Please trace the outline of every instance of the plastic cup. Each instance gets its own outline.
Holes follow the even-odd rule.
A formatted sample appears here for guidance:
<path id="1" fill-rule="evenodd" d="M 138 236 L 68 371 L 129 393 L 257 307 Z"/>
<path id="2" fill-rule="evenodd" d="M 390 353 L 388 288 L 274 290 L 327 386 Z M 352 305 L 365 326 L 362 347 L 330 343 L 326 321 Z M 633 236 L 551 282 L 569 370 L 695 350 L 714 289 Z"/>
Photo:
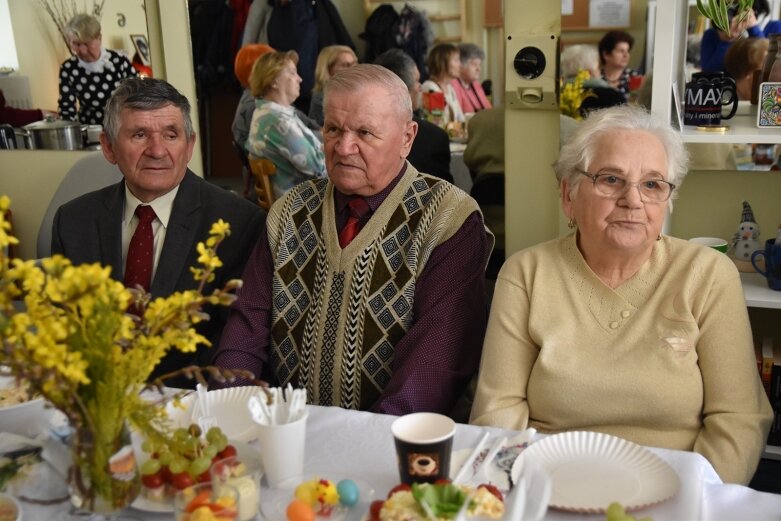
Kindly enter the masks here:
<path id="1" fill-rule="evenodd" d="M 238 521 L 238 510 L 237 506 L 239 494 L 235 487 L 225 484 L 200 483 L 177 492 L 174 498 L 175 521 L 193 521 L 199 519 L 208 514 L 221 521 Z"/>
<path id="2" fill-rule="evenodd" d="M 239 521 L 247 521 L 257 519 L 260 502 L 260 481 L 263 473 L 259 457 L 248 458 L 244 457 L 240 460 L 238 456 L 218 460 L 211 466 L 210 473 L 213 486 L 226 484 L 236 488 L 239 494 L 238 503 Z"/>
<path id="3" fill-rule="evenodd" d="M 450 463 L 453 439 L 456 428 L 455 422 L 450 418 L 440 414 L 423 412 L 409 414 L 396 419 L 393 423 L 391 428 L 394 438 L 397 455 L 400 479 L 403 483 L 426 482 L 431 483 L 441 479 L 448 479 L 450 472 Z"/>
<path id="4" fill-rule="evenodd" d="M 261 449 L 261 459 L 267 483 L 271 488 L 289 488 L 298 484 L 303 479 L 305 442 L 306 438 L 306 420 L 309 412 L 304 412 L 302 417 L 292 423 L 273 425 L 264 425 L 258 424 L 257 434 Z"/>

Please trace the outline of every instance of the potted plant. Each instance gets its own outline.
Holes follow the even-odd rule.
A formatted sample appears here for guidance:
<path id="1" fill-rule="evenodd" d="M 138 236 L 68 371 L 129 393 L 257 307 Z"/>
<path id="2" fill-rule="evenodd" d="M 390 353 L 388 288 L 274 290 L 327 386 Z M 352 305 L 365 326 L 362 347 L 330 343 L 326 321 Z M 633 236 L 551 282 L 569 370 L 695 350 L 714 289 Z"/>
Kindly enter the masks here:
<path id="1" fill-rule="evenodd" d="M 697 8 L 700 13 L 712 22 L 714 26 L 730 35 L 730 24 L 731 20 L 729 15 L 731 10 L 735 12 L 734 16 L 740 21 L 745 20 L 753 6 L 753 0 L 697 0 Z"/>

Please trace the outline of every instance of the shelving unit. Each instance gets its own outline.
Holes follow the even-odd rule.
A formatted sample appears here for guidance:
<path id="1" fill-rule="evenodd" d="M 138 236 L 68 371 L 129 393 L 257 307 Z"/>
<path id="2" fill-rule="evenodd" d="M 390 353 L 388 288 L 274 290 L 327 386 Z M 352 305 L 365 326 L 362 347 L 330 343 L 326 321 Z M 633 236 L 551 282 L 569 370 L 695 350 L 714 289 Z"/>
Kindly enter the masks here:
<path id="1" fill-rule="evenodd" d="M 677 126 L 675 110 L 682 111 L 683 107 L 675 107 L 675 100 L 683 100 L 685 84 L 685 62 L 689 8 L 693 1 L 665 0 L 649 0 L 649 10 L 654 16 L 653 28 L 654 32 L 653 47 L 654 62 L 652 112 L 666 119 Z M 683 126 L 681 132 L 684 141 L 690 143 L 744 143 L 781 143 L 781 132 L 777 129 L 761 129 L 756 126 L 756 108 L 746 104 L 741 104 L 735 117 L 723 122 L 730 128 L 723 132 L 711 132 L 699 130 L 695 127 Z M 770 290 L 762 276 L 755 273 L 740 273 L 747 307 L 775 309 L 781 309 L 781 292 Z M 781 460 L 781 446 L 767 445 L 763 454 L 764 458 Z"/>

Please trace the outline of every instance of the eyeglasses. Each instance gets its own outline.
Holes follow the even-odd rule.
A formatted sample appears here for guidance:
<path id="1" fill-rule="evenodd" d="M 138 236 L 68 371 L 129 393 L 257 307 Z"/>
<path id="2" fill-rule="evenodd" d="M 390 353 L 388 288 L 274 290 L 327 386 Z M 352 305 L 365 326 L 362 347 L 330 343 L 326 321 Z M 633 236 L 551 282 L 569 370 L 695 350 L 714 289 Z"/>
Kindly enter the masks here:
<path id="1" fill-rule="evenodd" d="M 629 187 L 637 186 L 642 202 L 658 203 L 666 201 L 671 197 L 672 193 L 676 187 L 673 183 L 660 179 L 648 179 L 638 182 L 630 182 L 616 173 L 612 172 L 603 172 L 596 174 L 590 174 L 584 171 L 576 169 L 577 172 L 591 179 L 597 192 L 601 195 L 611 198 L 619 198 L 623 196 Z"/>

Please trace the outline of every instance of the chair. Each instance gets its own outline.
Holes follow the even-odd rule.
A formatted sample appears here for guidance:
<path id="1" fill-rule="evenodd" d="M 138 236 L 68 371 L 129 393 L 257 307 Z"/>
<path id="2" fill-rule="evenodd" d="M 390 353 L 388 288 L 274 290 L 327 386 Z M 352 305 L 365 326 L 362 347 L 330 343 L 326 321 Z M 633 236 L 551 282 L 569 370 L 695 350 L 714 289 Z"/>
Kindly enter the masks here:
<path id="1" fill-rule="evenodd" d="M 45 214 L 38 233 L 37 246 L 37 258 L 47 257 L 51 255 L 51 234 L 54 215 L 61 205 L 79 196 L 102 188 L 120 181 L 123 177 L 117 166 L 110 163 L 106 160 L 102 153 L 98 151 L 84 157 L 77 161 L 62 180 L 58 188 L 54 194 Z"/>
<path id="2" fill-rule="evenodd" d="M 250 183 L 252 178 L 250 165 L 249 162 L 248 152 L 236 141 L 232 139 L 232 144 L 237 153 L 243 167 L 242 175 L 244 182 L 243 197 L 247 198 L 250 194 Z"/>
<path id="3" fill-rule="evenodd" d="M 270 177 L 276 174 L 276 166 L 270 160 L 263 158 L 249 158 L 250 170 L 255 180 L 254 188 L 259 205 L 266 210 L 269 210 L 275 199 L 272 183 Z"/>

